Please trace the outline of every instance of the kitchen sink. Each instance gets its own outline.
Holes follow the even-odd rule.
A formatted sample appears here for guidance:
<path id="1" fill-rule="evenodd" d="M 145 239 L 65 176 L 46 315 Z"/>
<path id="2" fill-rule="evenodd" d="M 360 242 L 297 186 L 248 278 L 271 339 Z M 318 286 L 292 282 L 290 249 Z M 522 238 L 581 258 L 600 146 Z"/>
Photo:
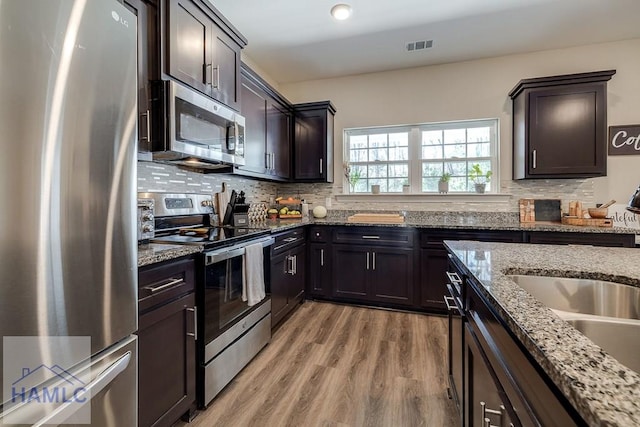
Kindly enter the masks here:
<path id="1" fill-rule="evenodd" d="M 599 318 L 597 316 L 581 317 L 579 315 L 555 311 L 558 315 L 621 363 L 636 372 L 640 373 L 640 325 L 640 321 L 606 318 L 605 317 Z"/>
<path id="2" fill-rule="evenodd" d="M 566 312 L 603 316 L 625 319 L 640 319 L 640 288 L 628 285 L 597 280 L 524 275 L 509 275 L 517 284 L 549 308 Z"/>

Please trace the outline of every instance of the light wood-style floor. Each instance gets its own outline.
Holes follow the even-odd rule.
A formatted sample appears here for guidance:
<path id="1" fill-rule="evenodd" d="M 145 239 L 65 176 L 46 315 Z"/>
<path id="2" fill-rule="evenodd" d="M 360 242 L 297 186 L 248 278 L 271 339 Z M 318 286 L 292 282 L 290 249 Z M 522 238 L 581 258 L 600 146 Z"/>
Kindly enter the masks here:
<path id="1" fill-rule="evenodd" d="M 307 301 L 298 310 L 274 335 L 272 341 L 191 424 L 179 423 L 179 427 L 244 426 L 387 426 L 391 427 L 418 426 L 455 426 L 460 424 L 453 402 L 447 397 L 446 356 L 447 318 Z"/>

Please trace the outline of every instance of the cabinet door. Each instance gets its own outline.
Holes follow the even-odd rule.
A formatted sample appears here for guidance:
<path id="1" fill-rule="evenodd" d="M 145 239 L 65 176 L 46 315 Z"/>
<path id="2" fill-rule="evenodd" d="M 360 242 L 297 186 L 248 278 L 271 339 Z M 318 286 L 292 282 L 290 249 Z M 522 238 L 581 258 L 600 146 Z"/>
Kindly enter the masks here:
<path id="1" fill-rule="evenodd" d="M 290 255 L 292 262 L 293 274 L 291 278 L 289 290 L 289 304 L 294 305 L 301 301 L 303 297 L 305 288 L 305 283 L 306 274 L 305 276 L 306 254 L 306 245 L 301 245 L 292 251 Z M 293 310 L 293 305 L 289 308 Z"/>
<path id="2" fill-rule="evenodd" d="M 271 290 L 272 320 L 272 326 L 275 326 L 283 319 L 287 312 L 288 306 L 289 291 L 291 279 L 291 265 L 289 255 L 285 253 L 272 258 L 271 265 Z"/>
<path id="3" fill-rule="evenodd" d="M 213 54 L 212 79 L 211 92 L 212 96 L 221 102 L 236 110 L 240 110 L 240 49 L 236 43 L 213 23 L 211 29 L 212 36 Z"/>
<path id="4" fill-rule="evenodd" d="M 278 103 L 270 99 L 267 102 L 267 131 L 266 140 L 267 152 L 271 157 L 269 158 L 271 173 L 280 178 L 288 179 L 291 175 L 291 159 L 290 155 L 291 149 L 291 113 L 284 108 Z"/>
<path id="5" fill-rule="evenodd" d="M 195 299 L 192 293 L 173 302 L 152 310 L 139 317 L 139 361 L 138 365 L 139 385 L 138 408 L 139 426 L 144 427 L 155 425 L 171 425 L 189 410 L 195 399 L 195 326 L 194 311 Z"/>
<path id="6" fill-rule="evenodd" d="M 506 410 L 506 396 L 499 386 L 483 353 L 472 331 L 471 327 L 467 324 L 465 328 L 465 336 L 464 340 L 465 346 L 465 419 L 464 426 L 469 427 L 483 427 L 487 426 L 485 419 L 491 420 L 488 425 L 509 426 L 511 422 Z"/>
<path id="7" fill-rule="evenodd" d="M 146 4 L 143 0 L 124 0 L 124 5 L 137 16 L 138 41 L 137 52 L 138 82 L 138 142 L 138 151 L 151 151 L 150 130 L 151 126 L 149 114 L 150 106 L 150 91 L 151 69 L 155 68 L 153 64 L 149 64 L 149 59 L 155 57 L 156 44 L 149 27 L 149 22 L 153 23 L 155 19 L 156 10 L 154 6 Z"/>
<path id="8" fill-rule="evenodd" d="M 245 118 L 245 165 L 237 167 L 237 171 L 241 174 L 245 172 L 260 174 L 266 174 L 266 154 L 265 150 L 266 144 L 266 131 L 267 127 L 266 118 L 266 105 L 267 101 L 264 93 L 252 83 L 248 81 L 243 81 L 242 88 L 241 113 Z"/>
<path id="9" fill-rule="evenodd" d="M 370 254 L 371 261 L 370 266 L 370 292 L 373 299 L 394 304 L 413 305 L 413 290 L 414 286 L 413 259 L 414 253 L 412 249 L 370 247 Z"/>
<path id="10" fill-rule="evenodd" d="M 331 270 L 331 256 L 329 244 L 323 243 L 314 243 L 309 245 L 309 261 L 308 284 L 307 291 L 311 296 L 325 297 L 330 296 Z"/>
<path id="11" fill-rule="evenodd" d="M 212 20 L 191 0 L 171 0 L 170 4 L 169 25 L 169 73 L 177 79 L 204 93 L 211 94 L 212 57 L 211 34 Z"/>
<path id="12" fill-rule="evenodd" d="M 317 112 L 305 112 L 305 115 L 296 117 L 295 138 L 294 178 L 300 180 L 322 180 L 326 175 L 326 169 L 327 165 L 325 157 L 327 142 L 326 131 L 326 112 L 319 111 Z"/>
<path id="13" fill-rule="evenodd" d="M 534 176 L 567 175 L 606 175 L 606 123 L 605 84 L 592 84 L 572 85 L 567 87 L 533 91 L 529 94 L 529 174 Z"/>
<path id="14" fill-rule="evenodd" d="M 367 287 L 368 273 L 371 267 L 371 257 L 370 252 L 367 248 L 351 247 L 334 245 L 332 253 L 333 275 L 333 289 L 332 293 L 334 297 L 356 299 L 362 300 L 368 297 Z"/>
<path id="15" fill-rule="evenodd" d="M 420 279 L 421 283 L 420 288 L 421 292 L 420 299 L 420 306 L 433 309 L 440 311 L 447 310 L 443 299 L 447 292 L 447 288 L 448 278 L 446 274 L 448 267 L 448 252 L 443 249 L 422 249 L 420 252 L 420 262 L 421 274 Z"/>

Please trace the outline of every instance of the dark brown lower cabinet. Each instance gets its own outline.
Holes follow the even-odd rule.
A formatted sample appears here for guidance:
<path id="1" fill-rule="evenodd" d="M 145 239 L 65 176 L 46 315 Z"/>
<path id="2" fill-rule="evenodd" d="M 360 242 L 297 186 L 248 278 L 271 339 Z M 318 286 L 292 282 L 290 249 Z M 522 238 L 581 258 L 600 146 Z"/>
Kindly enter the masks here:
<path id="1" fill-rule="evenodd" d="M 509 403 L 496 378 L 470 326 L 466 324 L 465 331 L 465 363 L 464 370 L 466 390 L 464 407 L 468 408 L 465 414 L 465 427 L 504 426 L 515 426 L 507 410 Z"/>
<path id="2" fill-rule="evenodd" d="M 331 288 L 331 258 L 330 245 L 326 243 L 309 243 L 308 259 L 307 293 L 313 297 L 326 297 L 330 296 Z"/>
<path id="3" fill-rule="evenodd" d="M 304 242 L 304 234 L 302 230 L 283 234 L 277 237 L 271 256 L 270 290 L 272 309 L 271 317 L 272 321 L 272 327 L 278 326 L 304 299 L 306 267 L 306 246 Z M 293 246 L 288 245 L 289 240 Z"/>
<path id="4" fill-rule="evenodd" d="M 443 240 L 473 240 L 489 242 L 497 242 L 516 243 L 524 241 L 523 233 L 516 231 L 493 231 L 471 230 L 428 230 L 420 233 L 420 265 L 419 306 L 437 312 L 446 312 L 446 307 L 443 296 L 448 295 L 446 286 L 450 282 L 446 274 L 449 262 L 447 252 L 443 244 Z"/>
<path id="5" fill-rule="evenodd" d="M 414 304 L 413 296 L 414 282 L 414 253 L 413 248 L 398 248 L 379 246 L 334 245 L 332 252 L 333 280 L 333 297 L 357 300 L 363 302 L 386 303 L 394 305 L 410 306 Z"/>
<path id="6" fill-rule="evenodd" d="M 472 278 L 463 274 L 453 259 L 450 267 L 462 278 L 464 301 L 463 318 L 464 330 L 462 362 L 464 377 L 461 394 L 464 427 L 505 426 L 532 426 L 559 427 L 586 426 L 584 421 L 528 352 L 520 343 L 478 290 L 479 286 Z"/>
<path id="7" fill-rule="evenodd" d="M 139 316 L 139 426 L 170 426 L 189 411 L 195 400 L 195 331 L 194 315 L 195 298 L 192 293 Z"/>

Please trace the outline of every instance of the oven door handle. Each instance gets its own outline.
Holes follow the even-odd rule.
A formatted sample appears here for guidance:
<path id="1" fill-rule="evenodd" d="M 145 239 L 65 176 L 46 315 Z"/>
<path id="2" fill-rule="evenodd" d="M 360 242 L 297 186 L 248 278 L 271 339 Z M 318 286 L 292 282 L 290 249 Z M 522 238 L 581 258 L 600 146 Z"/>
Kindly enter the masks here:
<path id="1" fill-rule="evenodd" d="M 206 266 L 232 258 L 244 255 L 246 246 L 260 243 L 264 247 L 272 246 L 275 241 L 273 237 L 264 238 L 241 243 L 242 244 L 222 249 L 205 252 L 205 264 Z"/>

